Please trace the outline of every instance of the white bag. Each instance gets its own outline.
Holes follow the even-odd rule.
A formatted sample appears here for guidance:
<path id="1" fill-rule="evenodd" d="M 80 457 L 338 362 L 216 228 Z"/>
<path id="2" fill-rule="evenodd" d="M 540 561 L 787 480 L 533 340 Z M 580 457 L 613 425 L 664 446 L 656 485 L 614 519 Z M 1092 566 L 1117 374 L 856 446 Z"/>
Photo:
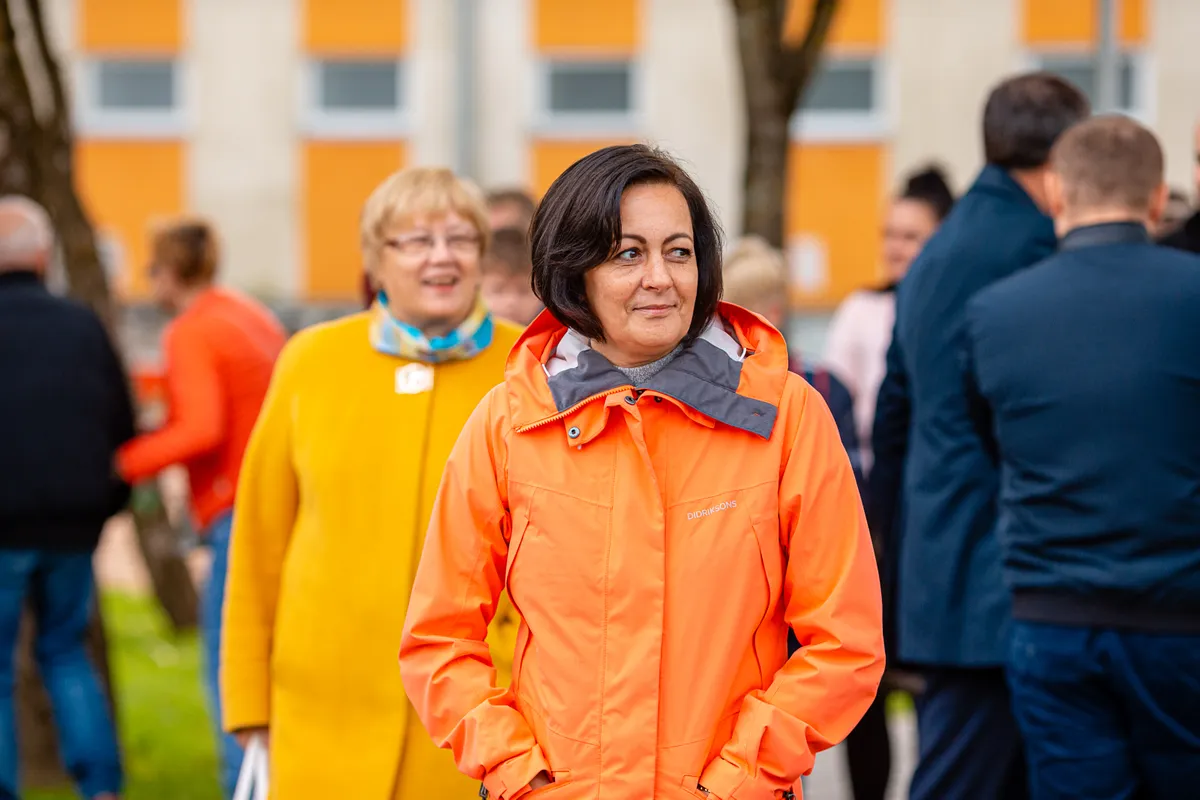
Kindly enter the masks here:
<path id="1" fill-rule="evenodd" d="M 266 745 L 261 735 L 255 735 L 251 737 L 245 752 L 238 779 L 232 800 L 267 800 L 269 791 L 268 768 L 269 759 Z"/>

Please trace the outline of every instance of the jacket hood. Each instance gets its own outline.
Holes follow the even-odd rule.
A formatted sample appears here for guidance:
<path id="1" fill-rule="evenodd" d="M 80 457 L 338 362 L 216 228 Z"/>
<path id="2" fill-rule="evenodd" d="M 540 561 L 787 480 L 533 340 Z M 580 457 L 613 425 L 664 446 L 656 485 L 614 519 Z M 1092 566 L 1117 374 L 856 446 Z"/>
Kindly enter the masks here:
<path id="1" fill-rule="evenodd" d="M 674 401 L 693 420 L 710 428 L 717 422 L 766 438 L 771 436 L 788 375 L 788 352 L 782 335 L 759 316 L 731 303 L 721 303 L 716 316 L 695 341 L 638 390 Z M 547 311 L 543 311 L 520 338 L 508 357 L 505 381 L 514 430 L 520 431 L 559 420 L 569 421 L 572 443 L 585 444 L 603 428 L 603 412 L 631 388 L 629 378 L 593 349 L 585 338 L 561 324 Z"/>

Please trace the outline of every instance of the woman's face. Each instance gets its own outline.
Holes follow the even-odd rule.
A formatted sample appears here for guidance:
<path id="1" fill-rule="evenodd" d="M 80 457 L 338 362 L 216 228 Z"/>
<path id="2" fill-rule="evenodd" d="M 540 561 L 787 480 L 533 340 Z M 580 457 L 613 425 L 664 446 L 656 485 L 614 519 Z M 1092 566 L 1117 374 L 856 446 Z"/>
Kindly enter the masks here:
<path id="1" fill-rule="evenodd" d="M 606 342 L 593 342 L 594 348 L 617 366 L 633 366 L 651 362 L 669 353 L 686 335 L 691 325 L 698 281 L 698 272 L 691 215 L 686 200 L 679 190 L 668 184 L 633 185 L 624 192 L 621 202 L 621 239 L 614 257 L 587 272 L 585 278 L 587 298 L 603 329 Z"/>
<path id="2" fill-rule="evenodd" d="M 480 276 L 481 236 L 473 224 L 463 216 L 452 211 L 439 215 L 418 215 L 385 228 L 375 279 L 387 295 L 389 311 L 399 320 L 418 328 L 431 338 L 445 335 L 454 330 L 471 312 L 478 292 Z"/>
<path id="3" fill-rule="evenodd" d="M 902 279 L 929 236 L 937 229 L 938 222 L 933 211 L 927 203 L 911 199 L 897 199 L 892 204 L 888 214 L 884 231 L 883 258 L 886 277 L 891 283 Z"/>

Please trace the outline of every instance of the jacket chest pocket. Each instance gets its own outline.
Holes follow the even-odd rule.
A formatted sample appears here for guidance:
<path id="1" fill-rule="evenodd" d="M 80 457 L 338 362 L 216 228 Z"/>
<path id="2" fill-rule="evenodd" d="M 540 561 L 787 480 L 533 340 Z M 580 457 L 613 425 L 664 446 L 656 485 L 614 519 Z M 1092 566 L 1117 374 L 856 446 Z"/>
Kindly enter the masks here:
<path id="1" fill-rule="evenodd" d="M 506 567 L 506 588 L 525 625 L 525 634 L 518 646 L 518 663 L 514 664 L 514 682 L 520 700 L 542 718 L 550 729 L 578 741 L 596 743 L 599 737 L 598 703 L 588 701 L 600 692 L 604 617 L 611 510 L 541 488 L 513 485 L 509 494 L 514 523 Z"/>
<path id="2" fill-rule="evenodd" d="M 785 562 L 778 522 L 777 484 L 772 482 L 686 502 L 672 509 L 670 516 L 675 531 L 670 544 L 677 553 L 679 567 L 701 585 L 737 585 L 747 592 L 765 591 L 768 602 L 778 597 L 782 587 Z"/>

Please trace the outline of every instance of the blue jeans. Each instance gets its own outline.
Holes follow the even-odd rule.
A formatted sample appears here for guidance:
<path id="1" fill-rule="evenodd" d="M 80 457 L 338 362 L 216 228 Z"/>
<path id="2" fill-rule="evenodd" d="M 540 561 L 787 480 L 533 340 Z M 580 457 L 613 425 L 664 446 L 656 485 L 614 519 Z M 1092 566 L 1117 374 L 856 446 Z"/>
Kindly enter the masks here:
<path id="1" fill-rule="evenodd" d="M 1171 635 L 1019 622 L 1013 628 L 1009 654 L 1009 676 L 1015 712 L 1025 738 L 1033 800 L 1080 798 L 1099 800 L 1176 798 L 1194 796 L 1200 783 L 1200 635 Z"/>
<path id="2" fill-rule="evenodd" d="M 243 753 L 234 737 L 223 732 L 219 680 L 221 628 L 232 520 L 232 512 L 226 512 L 210 524 L 203 536 L 204 545 L 210 548 L 212 555 L 211 573 L 200 597 L 200 621 L 204 660 L 204 675 L 211 716 L 216 728 L 220 784 L 225 797 L 232 797 L 241 765 Z"/>
<path id="3" fill-rule="evenodd" d="M 52 705 L 63 762 L 84 798 L 121 791 L 122 775 L 115 725 L 97 673 L 84 648 L 94 595 L 91 552 L 63 553 L 33 550 L 0 550 L 0 650 L 6 655 L 0 659 L 0 800 L 16 800 L 19 787 L 19 763 L 14 703 L 15 661 L 20 621 L 26 602 L 30 602 L 36 619 L 35 657 Z"/>

